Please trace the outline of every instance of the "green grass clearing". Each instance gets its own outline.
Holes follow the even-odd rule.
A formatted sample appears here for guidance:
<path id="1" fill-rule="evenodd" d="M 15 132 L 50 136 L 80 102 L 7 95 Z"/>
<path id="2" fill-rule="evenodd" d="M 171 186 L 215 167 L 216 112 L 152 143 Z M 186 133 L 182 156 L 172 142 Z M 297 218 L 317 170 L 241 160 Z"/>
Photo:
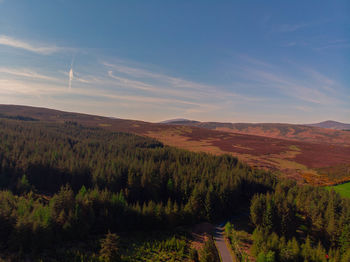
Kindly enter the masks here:
<path id="1" fill-rule="evenodd" d="M 341 195 L 341 196 L 350 198 L 350 182 L 346 182 L 348 183 L 341 184 L 334 186 L 330 186 L 326 188 L 328 189 L 333 189 Z"/>

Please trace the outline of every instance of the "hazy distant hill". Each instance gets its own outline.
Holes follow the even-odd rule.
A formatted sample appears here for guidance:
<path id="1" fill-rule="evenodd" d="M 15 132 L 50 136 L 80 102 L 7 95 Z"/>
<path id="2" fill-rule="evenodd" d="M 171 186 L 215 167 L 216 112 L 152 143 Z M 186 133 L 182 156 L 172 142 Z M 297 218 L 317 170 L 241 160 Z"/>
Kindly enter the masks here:
<path id="1" fill-rule="evenodd" d="M 324 121 L 319 123 L 312 124 L 308 124 L 308 126 L 312 126 L 317 127 L 326 128 L 340 130 L 350 130 L 350 124 L 343 123 L 335 121 L 329 120 L 328 121 Z"/>
<path id="2" fill-rule="evenodd" d="M 166 120 L 159 123 L 164 124 L 180 124 L 180 125 L 184 123 L 201 123 L 198 121 L 191 120 L 180 118 L 176 118 L 178 119 L 174 119 Z"/>
<path id="3" fill-rule="evenodd" d="M 211 122 L 202 122 L 191 120 L 182 119 L 176 120 L 168 120 L 166 123 L 170 125 L 177 125 L 192 126 L 214 130 L 218 130 L 233 133 L 245 134 L 262 136 L 266 137 L 284 139 L 302 141 L 313 142 L 332 143 L 341 144 L 345 143 L 350 145 L 350 134 L 341 130 L 350 128 L 341 128 L 333 130 L 321 128 L 317 126 L 279 123 L 233 123 Z"/>

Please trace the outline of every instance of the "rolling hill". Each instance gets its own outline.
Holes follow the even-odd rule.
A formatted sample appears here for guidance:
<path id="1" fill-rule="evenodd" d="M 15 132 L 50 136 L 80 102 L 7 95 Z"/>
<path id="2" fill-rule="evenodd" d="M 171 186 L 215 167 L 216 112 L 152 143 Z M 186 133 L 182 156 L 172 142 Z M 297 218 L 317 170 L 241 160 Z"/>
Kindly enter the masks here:
<path id="1" fill-rule="evenodd" d="M 32 121 L 64 122 L 68 121 L 91 127 L 98 127 L 113 131 L 129 132 L 157 139 L 167 145 L 198 152 L 205 152 L 213 154 L 231 154 L 254 167 L 271 170 L 304 183 L 323 185 L 330 185 L 350 180 L 350 136 L 349 132 L 305 126 L 282 124 L 242 124 L 220 123 L 198 123 L 186 121 L 174 122 L 167 124 L 158 124 L 131 120 L 117 119 L 99 116 L 61 111 L 43 108 L 9 105 L 0 105 L 0 117 Z"/>
<path id="2" fill-rule="evenodd" d="M 335 121 L 327 120 L 329 121 L 325 121 L 318 123 L 312 124 L 308 124 L 308 126 L 310 126 L 324 128 L 339 130 L 350 130 L 350 124 L 347 124 Z"/>

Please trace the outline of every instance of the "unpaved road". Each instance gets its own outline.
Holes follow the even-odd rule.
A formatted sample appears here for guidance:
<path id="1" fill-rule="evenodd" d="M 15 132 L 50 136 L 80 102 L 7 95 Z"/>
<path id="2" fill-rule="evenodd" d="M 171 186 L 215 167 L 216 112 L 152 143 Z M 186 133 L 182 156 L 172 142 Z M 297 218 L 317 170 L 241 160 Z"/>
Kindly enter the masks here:
<path id="1" fill-rule="evenodd" d="M 214 240 L 217 248 L 222 260 L 222 262 L 233 262 L 236 260 L 234 260 L 228 247 L 226 244 L 224 237 L 224 227 L 218 226 L 215 229 L 214 236 Z"/>

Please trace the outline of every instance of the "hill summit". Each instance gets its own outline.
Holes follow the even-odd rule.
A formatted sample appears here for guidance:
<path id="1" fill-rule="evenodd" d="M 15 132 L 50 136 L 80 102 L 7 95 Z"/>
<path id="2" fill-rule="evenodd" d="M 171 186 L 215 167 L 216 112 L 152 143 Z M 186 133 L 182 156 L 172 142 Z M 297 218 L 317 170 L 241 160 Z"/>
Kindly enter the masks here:
<path id="1" fill-rule="evenodd" d="M 319 123 L 312 124 L 308 124 L 308 126 L 312 126 L 316 127 L 332 129 L 341 130 L 350 130 L 350 124 L 343 123 L 331 120 L 327 120 Z"/>

